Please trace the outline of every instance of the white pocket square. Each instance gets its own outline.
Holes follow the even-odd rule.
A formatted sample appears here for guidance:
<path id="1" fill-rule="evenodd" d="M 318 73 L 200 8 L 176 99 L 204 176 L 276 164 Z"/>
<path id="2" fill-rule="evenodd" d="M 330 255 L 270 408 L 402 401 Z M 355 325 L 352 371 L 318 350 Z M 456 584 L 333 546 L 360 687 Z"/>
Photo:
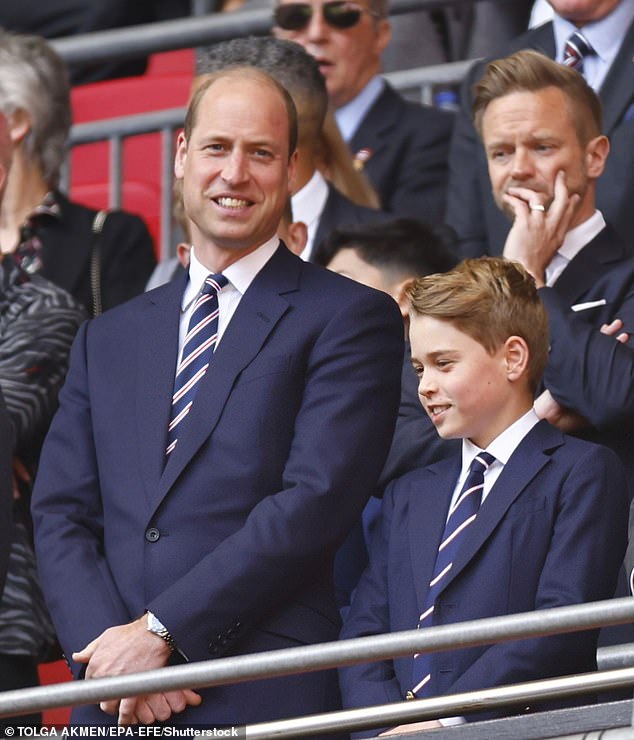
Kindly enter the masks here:
<path id="1" fill-rule="evenodd" d="M 571 306 L 571 310 L 575 312 L 579 312 L 593 308 L 606 305 L 607 303 L 606 299 L 599 299 L 601 300 L 592 301 L 581 303 L 575 304 Z"/>

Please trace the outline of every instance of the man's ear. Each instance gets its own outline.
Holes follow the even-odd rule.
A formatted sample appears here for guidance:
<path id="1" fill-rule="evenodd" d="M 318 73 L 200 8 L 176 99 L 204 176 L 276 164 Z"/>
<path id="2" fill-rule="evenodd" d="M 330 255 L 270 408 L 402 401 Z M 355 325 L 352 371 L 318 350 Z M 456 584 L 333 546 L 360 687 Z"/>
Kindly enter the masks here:
<path id="1" fill-rule="evenodd" d="M 586 146 L 585 157 L 586 169 L 589 178 L 595 179 L 599 178 L 603 173 L 610 150 L 610 143 L 607 136 L 601 135 L 591 140 Z"/>
<path id="2" fill-rule="evenodd" d="M 176 151 L 174 165 L 174 174 L 177 179 L 182 179 L 184 175 L 184 170 L 187 153 L 187 141 L 184 132 L 180 132 L 177 139 Z"/>
<path id="3" fill-rule="evenodd" d="M 504 347 L 504 360 L 506 364 L 506 369 L 507 379 L 512 382 L 519 380 L 524 376 L 528 368 L 530 354 L 527 342 L 523 337 L 512 335 L 506 341 Z"/>
<path id="4" fill-rule="evenodd" d="M 31 129 L 31 119 L 30 115 L 26 110 L 18 108 L 13 113 L 6 117 L 9 136 L 11 141 L 14 146 L 19 144 L 24 139 Z"/>

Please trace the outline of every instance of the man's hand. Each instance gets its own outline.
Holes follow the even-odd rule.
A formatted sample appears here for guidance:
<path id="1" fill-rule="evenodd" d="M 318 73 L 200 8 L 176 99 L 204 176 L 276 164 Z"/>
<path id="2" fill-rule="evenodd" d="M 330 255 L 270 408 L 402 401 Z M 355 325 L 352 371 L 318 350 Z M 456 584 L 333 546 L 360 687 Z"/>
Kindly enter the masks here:
<path id="1" fill-rule="evenodd" d="M 630 337 L 629 333 L 621 331 L 624 326 L 622 320 L 616 319 L 609 324 L 603 324 L 600 329 L 601 333 L 606 334 L 604 335 L 615 337 L 617 341 L 624 344 L 628 342 Z"/>
<path id="2" fill-rule="evenodd" d="M 504 200 L 512 209 L 515 216 L 513 225 L 506 240 L 503 255 L 507 259 L 520 262 L 534 278 L 538 287 L 545 286 L 545 270 L 562 244 L 580 199 L 578 194 L 569 195 L 565 182 L 565 173 L 561 171 L 557 174 L 554 186 L 554 196 L 550 205 L 543 202 L 543 195 L 527 188 L 512 187 L 503 196 Z"/>
<path id="3" fill-rule="evenodd" d="M 414 723 L 396 726 L 385 731 L 379 735 L 380 737 L 412 733 L 442 727 L 442 724 L 436 720 L 428 720 L 426 721 L 416 722 Z"/>
<path id="4" fill-rule="evenodd" d="M 109 628 L 79 652 L 73 653 L 73 660 L 86 665 L 86 679 L 129 674 L 165 667 L 170 655 L 170 650 L 166 642 L 160 637 L 147 631 L 147 614 L 139 619 L 129 624 Z M 110 714 L 118 714 L 118 724 L 123 725 L 141 723 L 148 724 L 158 720 L 163 721 L 168 720 L 172 713 L 182 711 L 189 705 L 195 706 L 201 703 L 201 696 L 190 690 L 183 690 L 141 696 L 101 702 L 100 706 L 103 711 Z"/>
<path id="5" fill-rule="evenodd" d="M 587 419 L 581 415 L 560 405 L 552 396 L 549 390 L 545 390 L 534 402 L 534 411 L 540 419 L 545 419 L 564 433 L 571 433 L 591 426 Z"/>

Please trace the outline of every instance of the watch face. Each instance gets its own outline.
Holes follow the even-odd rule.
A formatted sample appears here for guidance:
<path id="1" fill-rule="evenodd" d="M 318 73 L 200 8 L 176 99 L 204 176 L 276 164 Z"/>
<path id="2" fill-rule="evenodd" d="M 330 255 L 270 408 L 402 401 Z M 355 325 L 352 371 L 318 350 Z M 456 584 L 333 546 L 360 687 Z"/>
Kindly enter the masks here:
<path id="1" fill-rule="evenodd" d="M 147 629 L 152 632 L 157 633 L 165 629 L 164 625 L 160 622 L 154 614 L 148 611 L 148 625 Z"/>

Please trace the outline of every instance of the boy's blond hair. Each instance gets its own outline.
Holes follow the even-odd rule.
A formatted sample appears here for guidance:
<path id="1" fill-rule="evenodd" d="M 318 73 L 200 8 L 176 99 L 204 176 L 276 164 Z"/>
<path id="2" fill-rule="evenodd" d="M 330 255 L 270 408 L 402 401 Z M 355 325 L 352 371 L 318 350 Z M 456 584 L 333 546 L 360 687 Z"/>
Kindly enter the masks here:
<path id="1" fill-rule="evenodd" d="M 546 310 L 539 296 L 533 279 L 520 264 L 498 257 L 483 257 L 465 260 L 449 272 L 431 275 L 415 280 L 408 290 L 411 316 L 427 316 L 450 323 L 482 345 L 489 354 L 493 354 L 510 336 L 521 336 L 526 342 L 530 351 L 527 377 L 532 391 L 536 389 L 546 365 L 549 346 L 548 319 Z"/>

